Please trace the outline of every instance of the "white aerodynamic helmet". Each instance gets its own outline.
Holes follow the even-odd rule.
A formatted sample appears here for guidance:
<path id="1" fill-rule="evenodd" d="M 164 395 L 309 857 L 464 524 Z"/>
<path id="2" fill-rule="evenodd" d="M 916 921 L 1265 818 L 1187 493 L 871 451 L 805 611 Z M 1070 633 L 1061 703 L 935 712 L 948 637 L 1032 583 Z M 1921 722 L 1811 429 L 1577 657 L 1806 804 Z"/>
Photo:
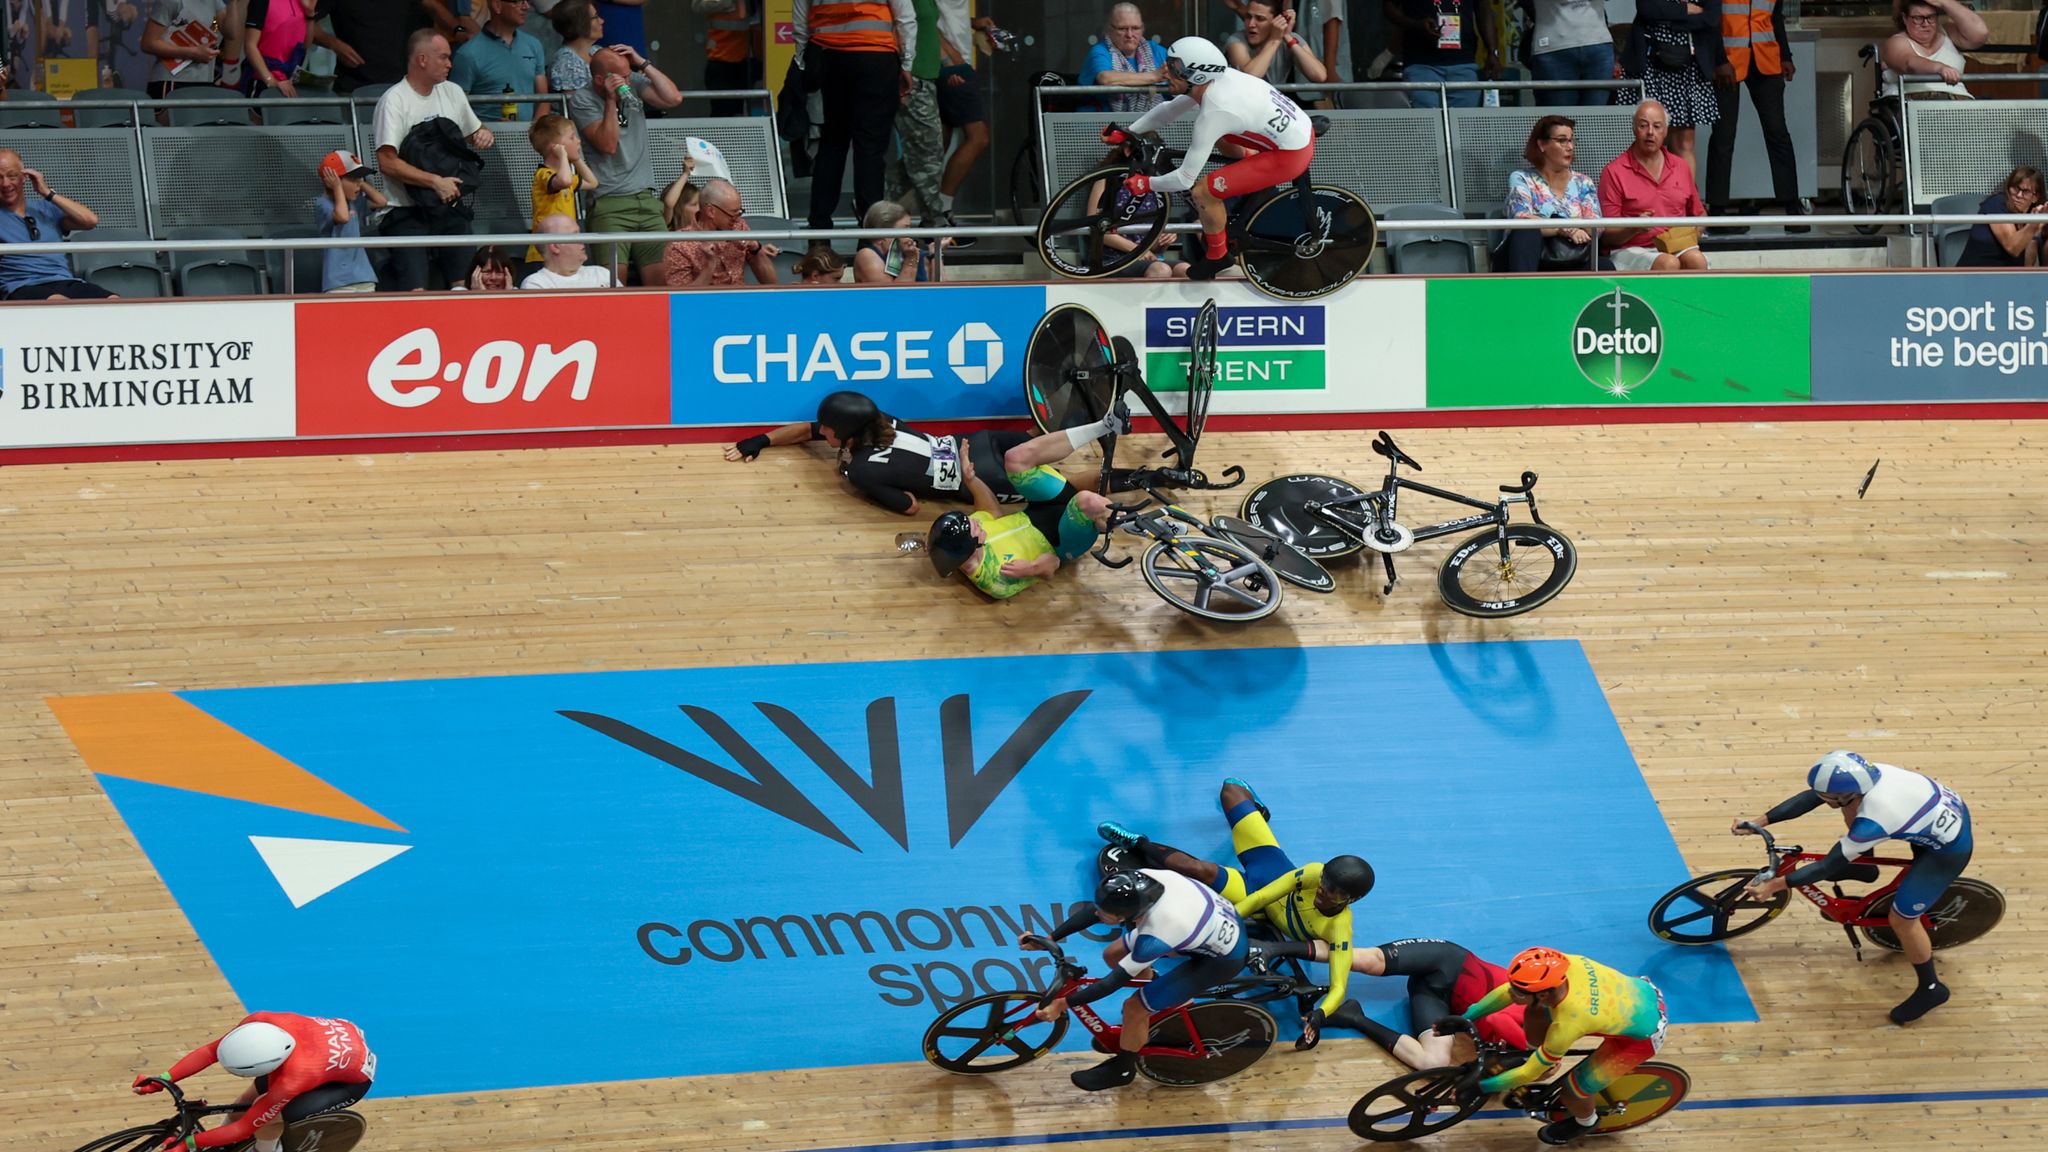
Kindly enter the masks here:
<path id="1" fill-rule="evenodd" d="M 277 1069 L 295 1048 L 295 1041 L 289 1033 L 274 1024 L 256 1021 L 242 1024 L 227 1033 L 218 1044 L 216 1053 L 218 1061 L 225 1070 L 235 1075 L 250 1078 L 267 1075 Z"/>
<path id="2" fill-rule="evenodd" d="M 1872 789 L 1880 776 L 1880 770 L 1859 754 L 1849 751 L 1835 751 L 1826 755 L 1810 769 L 1808 777 L 1809 787 L 1815 792 L 1839 795 L 1865 795 Z"/>
<path id="3" fill-rule="evenodd" d="M 1170 73 L 1184 80 L 1192 86 L 1204 85 L 1226 72 L 1229 66 L 1221 50 L 1212 42 L 1204 38 L 1191 36 L 1178 39 L 1169 47 L 1166 65 Z"/>

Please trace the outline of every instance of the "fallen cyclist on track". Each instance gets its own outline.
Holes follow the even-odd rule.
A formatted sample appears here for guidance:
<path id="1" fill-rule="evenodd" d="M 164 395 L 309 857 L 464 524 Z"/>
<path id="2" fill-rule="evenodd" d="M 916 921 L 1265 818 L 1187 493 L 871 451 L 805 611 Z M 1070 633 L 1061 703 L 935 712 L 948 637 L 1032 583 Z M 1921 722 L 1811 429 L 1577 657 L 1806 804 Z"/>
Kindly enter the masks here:
<path id="1" fill-rule="evenodd" d="M 1366 975 L 1408 978 L 1410 1034 L 1404 1034 L 1362 1015 L 1355 1001 L 1345 1004 L 1343 1020 L 1333 1015 L 1330 1021 L 1362 1032 L 1408 1066 L 1422 1070 L 1469 1063 L 1477 1057 L 1472 1027 L 1463 1023 L 1461 1015 L 1508 981 L 1508 970 L 1485 961 L 1456 943 L 1440 939 L 1410 938 L 1355 951 L 1352 969 Z M 1521 1050 L 1529 1047 L 1523 1027 L 1525 1008 L 1517 1002 L 1476 1021 L 1476 1038 Z M 1458 1025 L 1447 1023 L 1456 1014 Z"/>
<path id="2" fill-rule="evenodd" d="M 871 398 L 859 392 L 837 391 L 822 398 L 815 421 L 790 423 L 740 440 L 723 451 L 728 462 L 751 462 L 767 449 L 821 441 L 837 453 L 838 471 L 855 492 L 884 509 L 907 516 L 916 515 L 925 500 L 955 502 L 969 499 L 963 463 L 989 478 L 990 491 L 998 504 L 1021 504 L 1027 499 L 1002 475 L 1005 454 L 1031 441 L 1026 432 L 983 430 L 964 436 L 928 434 L 880 410 Z M 1096 490 L 1099 473 L 1093 468 L 1067 469 L 1076 488 Z"/>

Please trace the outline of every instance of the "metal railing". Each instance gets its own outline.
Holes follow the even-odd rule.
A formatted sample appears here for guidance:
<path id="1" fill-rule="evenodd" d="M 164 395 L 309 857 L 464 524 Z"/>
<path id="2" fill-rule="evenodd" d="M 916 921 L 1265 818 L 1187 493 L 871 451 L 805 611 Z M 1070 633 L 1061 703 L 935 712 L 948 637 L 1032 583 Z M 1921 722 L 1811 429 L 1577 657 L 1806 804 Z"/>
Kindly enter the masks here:
<path id="1" fill-rule="evenodd" d="M 737 232 L 593 233 L 555 234 L 497 233 L 462 236 L 169 240 L 133 239 L 113 241 L 42 241 L 6 245 L 6 254 L 195 253 L 291 252 L 334 249 L 522 248 L 566 239 L 588 245 L 622 245 L 655 241 L 709 243 L 742 239 L 772 243 L 844 242 L 863 234 L 847 229 L 784 228 Z M 1380 220 L 1381 233 L 1426 232 L 1485 233 L 1565 227 L 1632 232 L 1654 227 L 1712 227 L 1716 218 L 1682 217 L 1593 218 L 1589 219 L 1523 218 Z M 1875 224 L 1927 228 L 1930 236 L 1941 226 L 1985 223 L 2040 224 L 2040 217 L 2026 214 L 1930 213 L 1853 216 L 1778 215 L 1741 217 L 1745 226 L 1805 225 L 1823 230 L 1848 229 Z M 955 236 L 1035 238 L 1037 228 L 1020 224 L 967 227 L 889 229 L 885 235 L 936 241 Z M 297 295 L 292 260 L 283 261 L 284 292 Z M 1184 233 L 1198 230 L 1199 224 L 1169 224 L 1170 231 Z M 1589 255 L 1589 270 L 1596 270 L 1601 249 L 1596 244 Z M 931 255 L 943 268 L 944 248 L 940 245 Z"/>

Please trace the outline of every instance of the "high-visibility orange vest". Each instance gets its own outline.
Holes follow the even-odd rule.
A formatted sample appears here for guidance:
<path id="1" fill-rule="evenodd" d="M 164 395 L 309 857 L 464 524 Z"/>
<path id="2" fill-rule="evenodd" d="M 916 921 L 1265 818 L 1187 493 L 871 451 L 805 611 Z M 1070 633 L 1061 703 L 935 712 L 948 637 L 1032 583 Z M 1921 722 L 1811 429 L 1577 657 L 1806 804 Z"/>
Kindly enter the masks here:
<path id="1" fill-rule="evenodd" d="M 891 5 L 885 0 L 836 0 L 828 3 L 815 3 L 810 6 L 808 28 L 810 41 L 823 48 L 844 51 L 879 51 L 896 53 L 898 48 Z"/>
<path id="2" fill-rule="evenodd" d="M 1779 46 L 1773 21 L 1777 0 L 1723 0 L 1721 23 L 1723 48 L 1738 82 L 1746 79 L 1753 57 L 1757 72 L 1767 75 L 1782 74 Z"/>
<path id="3" fill-rule="evenodd" d="M 731 10 L 709 15 L 707 23 L 707 58 L 729 63 L 745 62 L 751 54 L 751 28 L 747 0 L 736 0 Z"/>

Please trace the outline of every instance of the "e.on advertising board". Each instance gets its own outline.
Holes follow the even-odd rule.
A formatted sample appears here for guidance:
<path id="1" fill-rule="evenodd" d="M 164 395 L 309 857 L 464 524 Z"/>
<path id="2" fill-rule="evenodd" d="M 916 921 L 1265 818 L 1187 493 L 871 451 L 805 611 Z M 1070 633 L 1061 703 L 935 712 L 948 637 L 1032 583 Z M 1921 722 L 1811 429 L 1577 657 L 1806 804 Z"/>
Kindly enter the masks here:
<path id="1" fill-rule="evenodd" d="M 0 308 L 0 447 L 252 440 L 294 435 L 294 335 L 290 303 L 256 303 L 226 307 L 209 302 L 131 304 L 94 302 Z"/>
<path id="2" fill-rule="evenodd" d="M 454 296 L 423 302 L 401 296 L 298 304 L 299 435 L 378 435 L 665 425 L 670 422 L 668 300 L 660 294 L 529 294 L 512 296 Z"/>

